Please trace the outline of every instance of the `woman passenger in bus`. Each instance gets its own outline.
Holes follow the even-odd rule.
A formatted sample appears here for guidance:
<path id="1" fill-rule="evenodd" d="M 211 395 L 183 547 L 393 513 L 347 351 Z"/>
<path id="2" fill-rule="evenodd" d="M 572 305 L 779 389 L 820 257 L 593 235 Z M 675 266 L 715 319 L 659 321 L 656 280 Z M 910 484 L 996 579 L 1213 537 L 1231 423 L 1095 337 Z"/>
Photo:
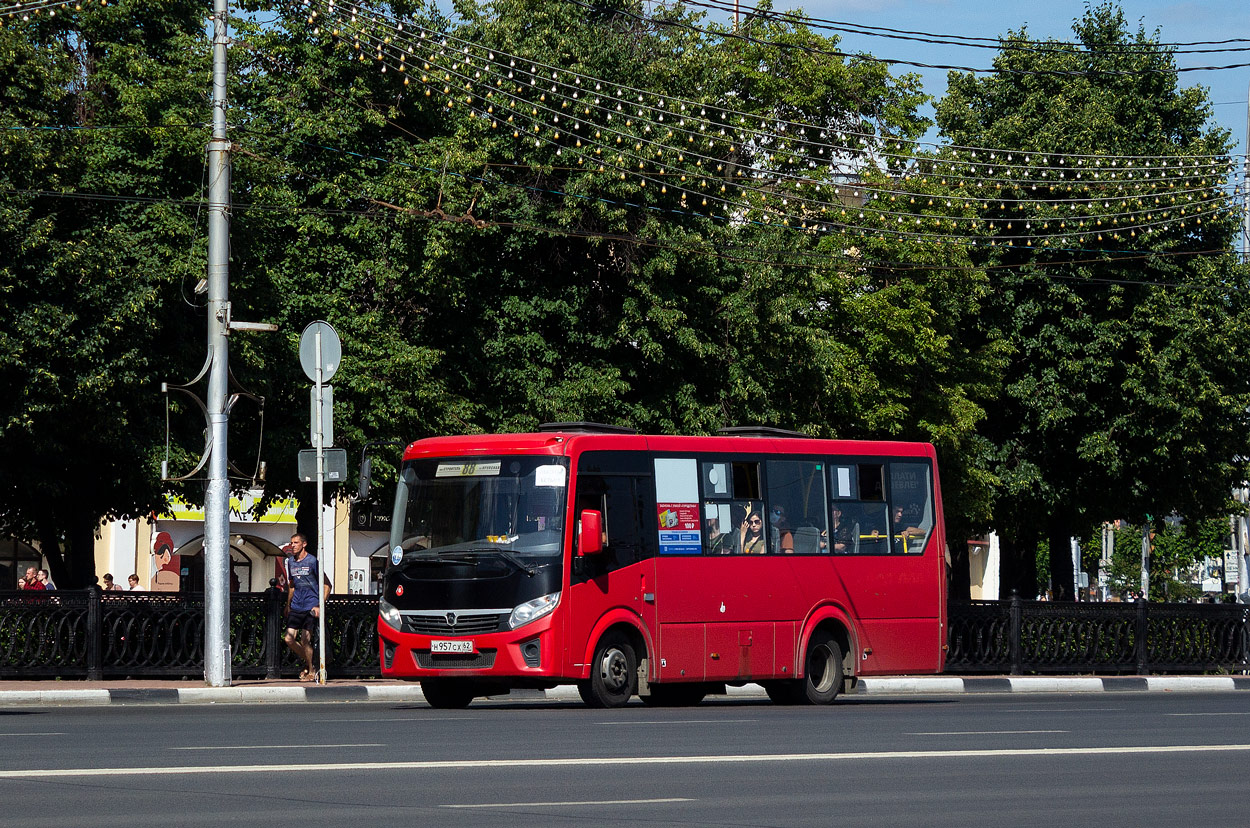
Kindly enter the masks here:
<path id="1" fill-rule="evenodd" d="M 752 508 L 748 512 L 739 530 L 740 539 L 739 548 L 742 554 L 765 554 L 765 541 L 763 529 L 763 523 L 762 508 Z"/>

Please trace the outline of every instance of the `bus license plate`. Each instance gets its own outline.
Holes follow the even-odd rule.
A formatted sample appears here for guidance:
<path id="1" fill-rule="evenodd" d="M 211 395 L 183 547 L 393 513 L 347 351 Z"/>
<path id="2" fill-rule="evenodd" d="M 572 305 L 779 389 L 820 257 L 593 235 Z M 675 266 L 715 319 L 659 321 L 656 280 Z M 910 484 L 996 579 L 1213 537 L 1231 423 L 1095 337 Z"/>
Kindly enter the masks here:
<path id="1" fill-rule="evenodd" d="M 474 651 L 473 641 L 469 640 L 431 640 L 431 653 L 438 653 L 472 654 Z"/>

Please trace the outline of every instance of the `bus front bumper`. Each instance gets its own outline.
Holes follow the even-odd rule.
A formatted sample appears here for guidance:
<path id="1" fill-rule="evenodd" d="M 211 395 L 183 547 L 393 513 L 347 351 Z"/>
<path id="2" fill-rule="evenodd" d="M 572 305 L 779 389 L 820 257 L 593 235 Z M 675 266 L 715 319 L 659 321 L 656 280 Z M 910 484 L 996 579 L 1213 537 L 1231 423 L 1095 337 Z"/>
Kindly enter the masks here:
<path id="1" fill-rule="evenodd" d="M 558 643 L 553 618 L 549 615 L 513 630 L 462 636 L 434 636 L 401 632 L 380 619 L 378 623 L 379 653 L 383 677 L 405 679 L 462 677 L 466 678 L 521 679 L 507 682 L 515 685 L 526 680 L 540 680 L 555 674 L 559 660 Z"/>

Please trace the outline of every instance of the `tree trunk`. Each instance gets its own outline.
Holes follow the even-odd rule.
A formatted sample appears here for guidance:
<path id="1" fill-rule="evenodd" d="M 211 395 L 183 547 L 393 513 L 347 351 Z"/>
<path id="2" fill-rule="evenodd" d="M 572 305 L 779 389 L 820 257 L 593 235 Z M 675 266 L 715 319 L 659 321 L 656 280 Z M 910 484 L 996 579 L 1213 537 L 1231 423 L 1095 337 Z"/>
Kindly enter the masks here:
<path id="1" fill-rule="evenodd" d="M 80 589 L 97 583 L 95 568 L 95 543 L 99 520 L 86 514 L 75 514 L 67 521 L 67 525 L 62 527 L 45 527 L 40 530 L 39 537 L 42 552 L 47 561 L 51 580 L 61 589 Z"/>
<path id="2" fill-rule="evenodd" d="M 1022 599 L 1031 600 L 1038 594 L 1038 584 L 1036 554 L 1036 536 L 1030 534 L 1020 537 L 1007 532 L 1000 532 L 1000 599 L 1006 599 L 1014 590 Z"/>
<path id="3" fill-rule="evenodd" d="M 1071 528 L 1069 522 L 1061 518 L 1054 518 L 1049 522 L 1047 535 L 1049 558 L 1049 568 L 1053 601 L 1071 601 L 1075 600 L 1074 587 L 1074 571 L 1071 550 Z"/>

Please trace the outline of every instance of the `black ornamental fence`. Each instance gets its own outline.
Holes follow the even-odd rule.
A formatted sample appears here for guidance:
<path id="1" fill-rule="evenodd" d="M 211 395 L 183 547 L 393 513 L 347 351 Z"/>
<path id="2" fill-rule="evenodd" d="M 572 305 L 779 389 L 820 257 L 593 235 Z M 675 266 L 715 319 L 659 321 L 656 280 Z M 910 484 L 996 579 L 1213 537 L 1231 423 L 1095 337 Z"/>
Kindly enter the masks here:
<path id="1" fill-rule="evenodd" d="M 204 594 L 86 590 L 0 591 L 0 678 L 46 678 L 197 677 L 203 675 Z M 230 597 L 231 672 L 234 677 L 277 678 L 297 676 L 304 667 L 283 641 L 285 593 L 272 589 L 262 593 L 233 593 Z M 380 674 L 376 635 L 377 597 L 360 595 L 331 595 L 326 603 L 327 673 L 333 678 L 370 677 Z"/>
<path id="2" fill-rule="evenodd" d="M 1012 674 L 1039 673 L 1061 674 L 1088 673 L 1229 673 L 1250 671 L 1250 606 L 1239 604 L 1201 604 L 1088 602 L 1084 603 L 1029 601 L 1014 598 L 1004 601 L 951 602 L 948 611 L 948 643 L 947 672 Z"/>
<path id="3" fill-rule="evenodd" d="M 1049 674 L 1110 673 L 1229 673 L 1250 671 L 1250 606 L 1215 604 L 1085 603 L 1023 601 L 1017 598 L 1005 601 L 951 602 L 948 611 L 948 673 Z M 203 675 L 204 603 L 203 594 L 111 592 L 90 589 L 43 592 L 0 592 L 0 679 L 45 678 L 197 677 Z M 232 675 L 241 678 L 295 677 L 303 667 L 282 640 L 285 594 L 273 591 L 231 594 Z M 332 678 L 378 677 L 377 596 L 332 594 L 327 603 L 327 670 Z"/>

